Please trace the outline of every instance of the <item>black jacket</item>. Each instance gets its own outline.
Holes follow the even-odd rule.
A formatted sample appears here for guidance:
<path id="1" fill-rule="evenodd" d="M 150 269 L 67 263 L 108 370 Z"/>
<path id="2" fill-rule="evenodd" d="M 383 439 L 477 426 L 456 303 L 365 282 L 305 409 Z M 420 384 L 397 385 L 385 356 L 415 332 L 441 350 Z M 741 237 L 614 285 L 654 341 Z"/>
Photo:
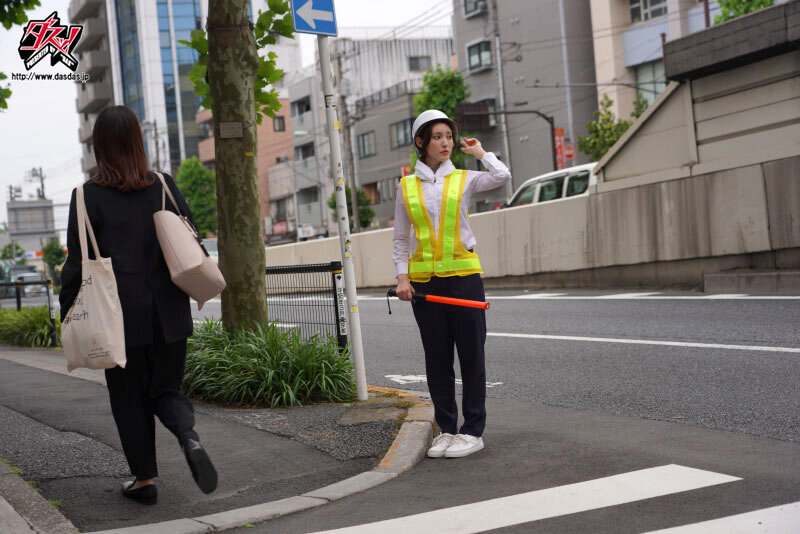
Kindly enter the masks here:
<path id="1" fill-rule="evenodd" d="M 153 344 L 153 321 L 158 319 L 168 344 L 191 336 L 193 328 L 189 297 L 172 282 L 155 231 L 153 213 L 162 209 L 162 184 L 155 175 L 155 182 L 147 188 L 138 191 L 126 192 L 90 183 L 84 184 L 84 195 L 87 212 L 93 228 L 101 255 L 111 258 L 123 314 L 126 346 L 131 347 Z M 81 276 L 81 253 L 78 232 L 76 208 L 76 193 L 73 189 L 70 206 L 67 235 L 68 256 L 62 271 L 62 289 L 59 296 L 62 322 L 80 290 Z M 170 176 L 163 174 L 183 214 L 191 218 L 189 207 Z M 174 212 L 174 208 L 167 197 L 166 208 Z M 95 258 L 90 242 L 89 247 L 89 259 Z M 155 310 L 158 317 L 153 316 Z"/>

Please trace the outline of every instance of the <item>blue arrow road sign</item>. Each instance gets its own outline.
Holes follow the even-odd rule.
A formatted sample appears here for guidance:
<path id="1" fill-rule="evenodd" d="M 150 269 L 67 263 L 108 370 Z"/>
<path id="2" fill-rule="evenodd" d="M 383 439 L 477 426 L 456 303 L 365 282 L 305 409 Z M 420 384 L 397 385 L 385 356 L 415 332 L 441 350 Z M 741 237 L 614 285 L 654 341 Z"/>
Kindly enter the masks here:
<path id="1" fill-rule="evenodd" d="M 333 0 L 292 0 L 292 12 L 295 32 L 334 36 L 338 36 Z"/>

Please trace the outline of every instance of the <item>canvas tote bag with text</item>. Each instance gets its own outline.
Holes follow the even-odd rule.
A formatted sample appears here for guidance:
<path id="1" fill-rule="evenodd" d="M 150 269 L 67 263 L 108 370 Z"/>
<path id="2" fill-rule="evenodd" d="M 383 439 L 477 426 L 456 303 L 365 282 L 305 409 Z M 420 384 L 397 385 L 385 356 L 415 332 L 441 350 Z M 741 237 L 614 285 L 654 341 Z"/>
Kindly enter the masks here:
<path id="1" fill-rule="evenodd" d="M 77 368 L 101 369 L 112 368 L 118 365 L 124 368 L 126 364 L 126 358 L 123 316 L 111 259 L 101 257 L 92 227 L 86 212 L 83 185 L 76 189 L 76 200 L 77 220 L 82 260 L 81 267 L 81 287 L 75 300 L 62 323 L 62 342 L 69 372 Z M 96 259 L 89 260 L 86 233 L 87 228 Z"/>

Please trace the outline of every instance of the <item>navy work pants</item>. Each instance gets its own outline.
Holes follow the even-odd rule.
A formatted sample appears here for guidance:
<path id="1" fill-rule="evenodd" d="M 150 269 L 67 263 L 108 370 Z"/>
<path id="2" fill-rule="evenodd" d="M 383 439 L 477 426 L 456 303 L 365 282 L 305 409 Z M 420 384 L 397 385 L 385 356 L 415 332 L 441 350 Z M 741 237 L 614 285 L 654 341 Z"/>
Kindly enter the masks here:
<path id="1" fill-rule="evenodd" d="M 485 310 L 427 302 L 413 302 L 412 307 L 420 332 L 425 354 L 427 381 L 434 407 L 436 421 L 442 432 L 452 434 L 461 433 L 480 437 L 484 431 L 486 415 L 485 407 L 486 387 L 484 344 L 486 337 Z M 483 285 L 479 273 L 467 276 L 433 277 L 428 283 L 411 282 L 416 292 L 449 297 L 481 301 L 485 300 Z M 457 349 L 463 386 L 462 407 L 464 422 L 458 432 L 458 411 L 455 396 L 454 349 Z"/>

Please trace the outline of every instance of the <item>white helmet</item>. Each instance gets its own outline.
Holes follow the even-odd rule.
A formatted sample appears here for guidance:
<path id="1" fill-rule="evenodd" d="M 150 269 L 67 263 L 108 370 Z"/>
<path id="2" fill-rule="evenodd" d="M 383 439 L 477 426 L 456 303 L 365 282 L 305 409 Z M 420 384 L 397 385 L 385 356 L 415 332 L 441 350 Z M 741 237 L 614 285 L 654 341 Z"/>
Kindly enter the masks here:
<path id="1" fill-rule="evenodd" d="M 417 117 L 412 126 L 412 139 L 415 139 L 419 130 L 428 123 L 437 120 L 442 120 L 448 123 L 454 129 L 456 125 L 444 112 L 437 110 L 426 110 Z"/>

